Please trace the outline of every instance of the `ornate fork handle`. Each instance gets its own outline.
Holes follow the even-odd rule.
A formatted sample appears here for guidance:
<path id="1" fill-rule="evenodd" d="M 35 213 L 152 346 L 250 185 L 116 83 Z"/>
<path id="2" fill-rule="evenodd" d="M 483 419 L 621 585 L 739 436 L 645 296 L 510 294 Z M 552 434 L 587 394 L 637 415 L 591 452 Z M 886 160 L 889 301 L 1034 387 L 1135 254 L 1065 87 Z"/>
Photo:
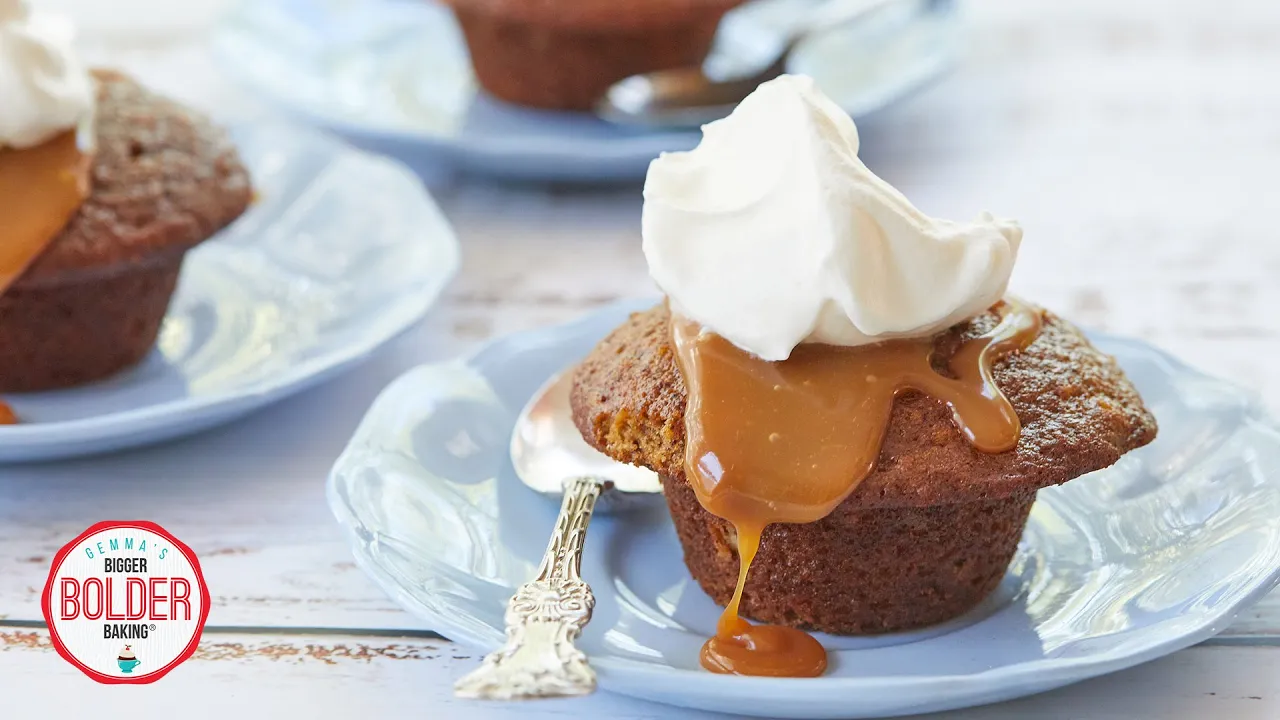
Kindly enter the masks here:
<path id="1" fill-rule="evenodd" d="M 520 587 L 510 601 L 505 615 L 506 641 L 503 647 L 487 656 L 479 668 L 460 679 L 455 685 L 455 694 L 461 697 L 488 699 L 516 699 L 581 695 L 593 692 L 596 686 L 596 675 L 574 643 L 591 617 L 595 601 L 590 588 L 580 577 L 581 556 L 589 522 L 604 485 L 601 479 L 589 477 L 567 479 L 562 506 L 536 578 Z"/>

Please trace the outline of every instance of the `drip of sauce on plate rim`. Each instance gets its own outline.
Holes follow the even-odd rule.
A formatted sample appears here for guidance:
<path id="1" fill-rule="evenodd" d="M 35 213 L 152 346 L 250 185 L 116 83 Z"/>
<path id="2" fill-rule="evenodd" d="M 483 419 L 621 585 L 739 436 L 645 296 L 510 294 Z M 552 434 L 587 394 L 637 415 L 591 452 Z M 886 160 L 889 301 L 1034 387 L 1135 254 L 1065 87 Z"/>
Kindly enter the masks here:
<path id="1" fill-rule="evenodd" d="M 851 494 L 874 469 L 898 393 L 916 391 L 945 402 L 951 408 L 956 426 L 977 450 L 993 454 L 1015 448 L 1021 428 L 1016 412 L 994 382 L 992 368 L 1001 357 L 1026 349 L 1041 331 L 1041 313 L 1016 300 L 1004 300 L 995 307 L 1001 321 L 991 331 L 962 342 L 948 364 L 950 378 L 933 369 L 934 337 L 901 339 L 852 348 L 813 344 L 798 345 L 786 361 L 766 362 L 686 319 L 672 316 L 673 347 L 687 390 L 685 473 L 703 508 L 731 523 L 737 532 L 740 569 L 736 592 L 720 619 L 716 634 L 702 648 L 701 663 L 712 672 L 763 676 L 814 677 L 826 670 L 826 651 L 814 638 L 794 627 L 749 624 L 738 614 L 744 587 L 764 529 L 771 523 L 810 523 L 823 518 Z"/>
<path id="2" fill-rule="evenodd" d="M 58 235 L 89 193 L 91 154 L 80 147 L 76 130 L 68 130 L 39 145 L 24 149 L 0 148 L 0 216 L 5 220 L 0 232 L 0 297 L 12 286 Z M 17 419 L 10 408 L 0 400 L 0 425 L 17 423 Z"/>

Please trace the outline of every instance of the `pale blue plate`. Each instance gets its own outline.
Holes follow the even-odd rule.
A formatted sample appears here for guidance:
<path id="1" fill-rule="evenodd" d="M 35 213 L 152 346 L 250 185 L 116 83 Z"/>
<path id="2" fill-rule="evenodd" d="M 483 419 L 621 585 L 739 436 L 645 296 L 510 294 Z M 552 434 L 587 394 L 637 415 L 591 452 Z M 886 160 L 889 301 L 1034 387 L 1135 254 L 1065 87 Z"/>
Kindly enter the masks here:
<path id="1" fill-rule="evenodd" d="M 155 350 L 141 365 L 103 382 L 63 391 L 5 396 L 24 423 L 0 428 L 0 461 L 46 460 L 138 446 L 189 434 L 233 419 L 303 389 L 353 365 L 422 317 L 456 270 L 460 253 L 452 230 L 416 175 L 392 160 L 355 150 L 332 138 L 304 128 L 270 125 L 237 128 L 233 137 L 254 181 L 258 201 L 236 223 L 189 254 Z"/>
<path id="2" fill-rule="evenodd" d="M 880 717 L 957 708 L 1023 696 L 1131 666 L 1194 644 L 1224 629 L 1239 611 L 1275 586 L 1280 570 L 1280 434 L 1245 392 L 1195 371 L 1141 342 L 1098 334 L 1096 344 L 1117 357 L 1160 422 L 1159 438 L 1111 468 L 1041 493 L 1012 567 L 997 593 L 967 618 L 928 631 L 870 639 L 819 636 L 833 657 L 829 674 L 817 679 L 767 679 L 713 675 L 698 668 L 698 648 L 714 628 L 719 610 L 688 576 L 670 521 L 661 509 L 640 516 L 598 517 L 591 526 L 582 570 L 598 597 L 593 619 L 581 643 L 607 690 L 683 706 L 758 716 L 810 718 Z M 331 475 L 328 496 L 361 565 L 397 601 L 447 637 L 487 651 L 501 644 L 504 605 L 516 586 L 532 576 L 558 506 L 518 483 L 507 450 L 514 416 L 546 378 L 574 363 L 639 304 L 605 309 L 571 324 L 504 338 L 455 363 L 417 368 L 394 382 L 375 403 Z"/>
<path id="3" fill-rule="evenodd" d="M 615 127 L 586 114 L 537 111 L 494 101 L 476 90 L 465 45 L 449 10 L 424 0 L 243 0 L 228 14 L 213 41 L 223 67 L 249 88 L 293 114 L 341 133 L 364 147 L 391 154 L 424 169 L 441 163 L 467 170 L 525 179 L 614 179 L 642 177 L 649 161 L 663 151 L 689 149 L 698 143 L 699 132 L 647 132 Z M 881 109 L 930 82 L 953 64 L 957 53 L 958 23 L 951 1 L 910 0 L 874 19 L 815 39 L 796 56 L 790 70 L 811 75 L 856 118 Z M 760 0 L 733 12 L 723 25 L 713 63 L 726 68 L 755 66 L 777 46 L 777 26 L 801 18 L 814 0 Z"/>

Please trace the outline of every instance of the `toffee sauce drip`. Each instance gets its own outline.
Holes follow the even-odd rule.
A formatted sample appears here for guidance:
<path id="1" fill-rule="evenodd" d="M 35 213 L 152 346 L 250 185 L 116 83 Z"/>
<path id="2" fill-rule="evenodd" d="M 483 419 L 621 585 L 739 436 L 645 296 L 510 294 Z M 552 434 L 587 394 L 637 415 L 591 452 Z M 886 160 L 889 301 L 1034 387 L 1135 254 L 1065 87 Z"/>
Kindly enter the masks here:
<path id="1" fill-rule="evenodd" d="M 71 129 L 37 146 L 20 149 L 0 148 L 0 249 L 0 303 L 4 294 L 51 244 L 89 194 L 91 155 L 80 148 L 76 131 Z M 0 401 L 0 425 L 15 424 L 18 420 L 10 407 Z"/>
<path id="2" fill-rule="evenodd" d="M 950 406 L 956 426 L 978 451 L 997 454 L 1015 448 L 1022 427 L 1012 406 L 994 382 L 992 368 L 1001 357 L 1026 349 L 1041 332 L 1041 313 L 1019 302 L 1007 299 L 995 307 L 1001 321 L 991 331 L 963 342 L 948 363 L 951 378 L 933 370 L 934 338 L 903 339 L 852 348 L 802 343 L 785 362 L 766 362 L 684 318 L 672 317 L 673 345 L 688 392 L 685 473 L 704 509 L 730 522 L 737 531 L 740 572 L 734 595 L 719 622 L 717 633 L 701 650 L 702 665 L 713 672 L 747 675 L 804 677 L 819 676 L 826 668 L 826 652 L 814 638 L 796 628 L 750 624 L 738 614 L 744 587 L 764 529 L 771 523 L 809 523 L 823 518 L 851 494 L 874 469 L 898 393 L 913 390 L 940 400 Z"/>

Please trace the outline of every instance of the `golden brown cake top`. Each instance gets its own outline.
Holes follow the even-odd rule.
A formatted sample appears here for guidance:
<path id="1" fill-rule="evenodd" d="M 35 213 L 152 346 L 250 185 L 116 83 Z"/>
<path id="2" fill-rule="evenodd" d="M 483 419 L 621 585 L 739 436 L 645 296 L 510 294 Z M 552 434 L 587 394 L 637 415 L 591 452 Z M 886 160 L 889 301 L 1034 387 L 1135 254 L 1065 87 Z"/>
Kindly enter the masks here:
<path id="1" fill-rule="evenodd" d="M 17 282 L 14 287 L 29 287 L 65 282 L 81 272 L 144 260 L 150 256 L 184 251 L 213 235 L 242 214 L 253 195 L 249 177 L 227 135 L 200 115 L 152 93 L 118 72 L 97 71 L 98 95 L 94 121 L 96 144 L 89 196 L 42 255 Z"/>
<path id="2" fill-rule="evenodd" d="M 953 424 L 950 410 L 941 402 L 915 392 L 906 392 L 897 399 L 875 470 L 840 507 L 850 509 L 880 506 L 921 506 L 1006 497 L 1061 483 L 1112 464 L 1122 455 L 1153 440 L 1157 423 L 1115 361 L 1092 347 L 1075 326 L 1043 310 L 1044 329 L 1027 350 L 1000 360 L 995 367 L 995 379 L 1016 410 L 1023 428 L 1014 451 L 989 455 L 973 449 Z M 617 460 L 648 467 L 670 477 L 684 478 L 684 414 L 687 393 L 670 345 L 670 317 L 664 305 L 634 315 L 598 345 L 576 370 L 571 398 L 574 421 L 588 443 Z M 941 373 L 959 342 L 990 330 L 998 320 L 988 312 L 937 337 L 936 365 Z"/>
<path id="3" fill-rule="evenodd" d="M 707 17 L 717 18 L 729 9 L 741 4 L 744 0 L 612 0 L 605 2 L 598 0 L 444 0 L 448 4 L 466 11 L 486 14 L 504 22 L 518 22 L 541 25 L 547 27 L 587 29 L 597 31 L 626 31 L 641 28 L 651 28 L 697 22 Z"/>

